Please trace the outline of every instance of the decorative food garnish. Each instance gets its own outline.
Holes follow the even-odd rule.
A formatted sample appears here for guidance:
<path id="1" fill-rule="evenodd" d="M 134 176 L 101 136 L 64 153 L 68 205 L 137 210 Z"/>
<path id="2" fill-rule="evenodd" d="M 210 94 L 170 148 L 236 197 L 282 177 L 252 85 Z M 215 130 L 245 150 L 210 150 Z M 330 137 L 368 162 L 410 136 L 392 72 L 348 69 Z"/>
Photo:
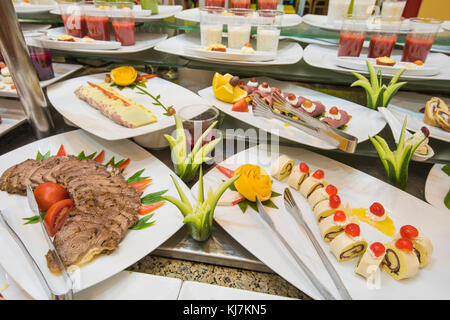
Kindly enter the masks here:
<path id="1" fill-rule="evenodd" d="M 343 210 L 339 210 L 335 212 L 333 216 L 333 221 L 336 222 L 342 222 L 346 221 L 346 215 Z"/>
<path id="2" fill-rule="evenodd" d="M 383 206 L 379 203 L 375 201 L 368 210 L 365 208 L 356 208 L 352 210 L 352 214 L 358 218 L 359 220 L 372 226 L 388 236 L 393 237 L 395 234 L 395 227 L 392 219 L 387 215 Z"/>
<path id="3" fill-rule="evenodd" d="M 205 200 L 205 197 L 202 168 L 200 168 L 200 172 L 197 202 L 195 205 L 191 205 L 191 204 L 179 185 L 176 179 L 172 176 L 171 177 L 180 197 L 180 200 L 170 196 L 162 196 L 162 198 L 170 202 L 176 206 L 184 216 L 184 221 L 187 225 L 189 232 L 194 239 L 198 241 L 204 241 L 208 239 L 211 233 L 215 208 L 223 193 L 235 182 L 240 179 L 240 175 L 238 174 L 232 178 L 222 183 L 215 192 L 210 189 Z"/>
<path id="4" fill-rule="evenodd" d="M 234 86 L 230 84 L 230 80 L 234 77 L 230 74 L 222 75 L 218 73 L 215 73 L 212 84 L 213 88 L 214 95 L 218 100 L 233 104 L 247 97 L 247 91 L 243 89 L 238 85 L 239 81 Z"/>
<path id="5" fill-rule="evenodd" d="M 241 52 L 245 54 L 254 54 L 256 53 L 251 44 L 252 43 L 247 43 L 241 48 Z"/>
<path id="6" fill-rule="evenodd" d="M 405 189 L 407 183 L 409 163 L 413 154 L 419 146 L 426 138 L 413 143 L 406 143 L 405 138 L 405 133 L 407 121 L 407 117 L 405 117 L 400 138 L 395 151 L 390 150 L 385 139 L 377 135 L 373 137 L 368 136 L 374 146 L 386 171 L 389 182 L 400 189 Z"/>
<path id="7" fill-rule="evenodd" d="M 60 36 L 56 39 L 59 41 L 74 42 L 75 42 L 75 40 L 73 36 L 69 35 L 63 35 L 61 36 Z"/>
<path id="8" fill-rule="evenodd" d="M 380 58 L 376 58 L 376 64 L 379 65 L 390 66 L 394 66 L 396 63 L 397 62 L 393 59 L 389 57 L 378 57 Z"/>
<path id="9" fill-rule="evenodd" d="M 299 168 L 302 173 L 306 173 L 310 171 L 310 170 L 307 164 L 303 162 L 302 161 L 299 165 Z"/>
<path id="10" fill-rule="evenodd" d="M 251 202 L 255 202 L 257 195 L 260 201 L 264 201 L 269 200 L 272 194 L 272 182 L 268 173 L 262 168 L 258 166 L 249 164 L 244 164 L 234 171 L 234 176 L 238 175 L 241 177 L 233 183 L 238 192 Z"/>
<path id="11" fill-rule="evenodd" d="M 174 116 L 176 127 L 176 136 L 174 139 L 171 135 L 165 134 L 163 135 L 168 142 L 171 150 L 172 158 L 174 162 L 174 171 L 184 182 L 188 182 L 193 179 L 202 163 L 211 159 L 208 155 L 221 140 L 221 136 L 215 139 L 202 146 L 202 142 L 215 126 L 217 124 L 217 120 L 208 128 L 204 132 L 200 138 L 196 141 L 194 146 L 192 149 L 190 154 L 187 154 L 187 146 L 186 137 L 181 118 L 177 115 Z"/>
<path id="12" fill-rule="evenodd" d="M 422 60 L 418 60 L 414 61 L 414 64 L 419 65 L 417 66 L 422 66 L 424 64 Z"/>
<path id="13" fill-rule="evenodd" d="M 320 169 L 319 169 L 315 171 L 312 176 L 317 179 L 319 179 L 319 180 L 324 178 L 324 171 Z"/>
<path id="14" fill-rule="evenodd" d="M 412 239 L 413 239 L 417 237 L 419 233 L 417 229 L 413 226 L 409 225 L 405 225 L 400 228 L 400 235 L 405 238 Z"/>
<path id="15" fill-rule="evenodd" d="M 243 98 L 234 104 L 232 108 L 232 111 L 243 112 L 247 112 L 249 111 L 248 104 L 246 98 Z"/>
<path id="16" fill-rule="evenodd" d="M 397 82 L 405 70 L 405 69 L 399 70 L 396 74 L 391 80 L 387 86 L 382 83 L 381 73 L 380 75 L 380 79 L 378 79 L 377 72 L 371 63 L 367 59 L 366 63 L 369 71 L 370 81 L 365 77 L 358 73 L 352 72 L 352 73 L 358 80 L 352 83 L 350 87 L 358 86 L 362 87 L 366 91 L 367 97 L 367 107 L 375 110 L 379 107 L 387 107 L 390 101 L 395 94 L 401 87 L 408 82 Z"/>
<path id="17" fill-rule="evenodd" d="M 136 79 L 138 75 L 136 70 L 131 66 L 120 66 L 122 67 L 118 67 L 111 70 L 110 75 L 111 79 L 118 85 L 122 86 L 126 86 L 130 85 L 135 82 Z"/>
<path id="18" fill-rule="evenodd" d="M 221 44 L 216 44 L 212 45 L 206 48 L 207 51 L 213 51 L 222 52 L 226 52 L 226 46 L 225 46 Z"/>
<path id="19" fill-rule="evenodd" d="M 329 199 L 329 203 L 330 207 L 334 209 L 338 208 L 341 204 L 341 201 L 339 196 L 335 194 L 332 194 Z"/>
<path id="20" fill-rule="evenodd" d="M 384 255 L 386 250 L 384 245 L 382 243 L 378 242 L 373 242 L 369 247 L 370 251 L 371 250 L 375 257 L 380 257 Z"/>
<path id="21" fill-rule="evenodd" d="M 349 223 L 345 228 L 345 233 L 350 236 L 353 237 L 359 237 L 360 235 L 360 228 L 358 224 L 353 223 Z"/>
<path id="22" fill-rule="evenodd" d="M 337 195 L 338 190 L 337 189 L 334 185 L 330 184 L 326 186 L 325 190 L 327 194 L 331 196 L 333 195 Z"/>
<path id="23" fill-rule="evenodd" d="M 379 203 L 378 202 L 374 202 L 370 207 L 369 209 L 370 213 L 378 217 L 383 217 L 385 214 L 385 210 L 383 206 Z"/>
<path id="24" fill-rule="evenodd" d="M 33 192 L 37 202 L 40 211 L 43 212 L 47 211 L 53 204 L 61 200 L 67 199 L 69 197 L 66 189 L 60 185 L 56 183 L 52 182 L 45 182 L 40 184 L 35 188 Z"/>
<path id="25" fill-rule="evenodd" d="M 408 251 L 412 251 L 413 249 L 413 244 L 411 240 L 407 238 L 403 238 L 403 237 L 396 240 L 395 245 L 398 249 L 400 249 Z"/>

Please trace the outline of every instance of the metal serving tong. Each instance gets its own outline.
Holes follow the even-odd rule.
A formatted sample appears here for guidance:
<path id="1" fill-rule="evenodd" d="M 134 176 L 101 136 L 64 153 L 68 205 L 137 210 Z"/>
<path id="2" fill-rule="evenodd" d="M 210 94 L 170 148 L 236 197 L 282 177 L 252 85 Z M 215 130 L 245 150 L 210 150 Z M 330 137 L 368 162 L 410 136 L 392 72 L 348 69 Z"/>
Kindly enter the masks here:
<path id="1" fill-rule="evenodd" d="M 289 252 L 303 271 L 304 271 L 306 275 L 322 296 L 327 300 L 337 300 L 320 281 L 316 277 L 312 271 L 307 267 L 301 259 L 284 238 L 277 229 L 273 222 L 264 208 L 261 202 L 257 196 L 256 200 L 258 211 L 260 216 L 263 220 L 276 235 L 278 239 L 282 242 L 283 245 Z"/>
<path id="2" fill-rule="evenodd" d="M 44 224 L 42 216 L 40 214 L 38 206 L 34 194 L 30 185 L 27 185 L 26 190 L 27 188 L 27 197 L 30 208 L 35 215 L 39 216 L 40 223 L 43 233 L 48 245 L 50 253 L 52 254 L 56 261 L 61 272 L 63 279 L 68 287 L 66 293 L 59 295 L 55 295 L 51 289 L 47 286 L 50 289 L 52 300 L 70 300 L 73 298 L 72 283 L 71 279 L 67 273 L 64 265 L 56 249 L 53 244 L 52 240 L 48 234 Z"/>
<path id="3" fill-rule="evenodd" d="M 344 284 L 336 271 L 324 252 L 308 225 L 304 219 L 301 212 L 292 195 L 289 189 L 285 187 L 284 196 L 284 200 L 285 206 L 288 212 L 293 216 L 296 221 L 306 232 L 314 247 L 333 281 L 341 296 L 345 300 L 352 300 L 352 299 Z"/>
<path id="4" fill-rule="evenodd" d="M 253 113 L 256 116 L 270 119 L 272 118 L 276 118 L 293 126 L 311 135 L 327 142 L 341 150 L 348 153 L 354 153 L 358 140 L 357 138 L 351 135 L 334 128 L 313 117 L 301 112 L 292 106 L 277 90 L 272 95 L 274 107 L 280 111 L 292 114 L 300 119 L 296 120 L 286 115 L 276 112 L 260 98 L 255 96 L 253 99 L 256 107 Z"/>

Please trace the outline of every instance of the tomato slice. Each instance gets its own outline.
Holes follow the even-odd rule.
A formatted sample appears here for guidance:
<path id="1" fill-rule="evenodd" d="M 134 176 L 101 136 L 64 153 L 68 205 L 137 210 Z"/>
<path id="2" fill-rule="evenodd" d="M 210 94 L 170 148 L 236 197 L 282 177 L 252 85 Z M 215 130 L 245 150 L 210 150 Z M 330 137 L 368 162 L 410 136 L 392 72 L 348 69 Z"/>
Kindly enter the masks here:
<path id="1" fill-rule="evenodd" d="M 53 204 L 61 200 L 69 198 L 67 191 L 60 185 L 52 182 L 46 182 L 39 185 L 35 188 L 33 192 L 39 207 L 40 211 L 43 212 L 47 211 Z"/>
<path id="2" fill-rule="evenodd" d="M 144 180 L 135 182 L 130 184 L 130 185 L 138 190 L 144 190 L 147 186 L 152 180 L 153 179 L 146 179 Z"/>
<path id="3" fill-rule="evenodd" d="M 229 178 L 232 178 L 234 174 L 234 171 L 232 170 L 219 165 L 216 165 L 216 168 L 220 171 L 226 176 Z"/>
<path id="4" fill-rule="evenodd" d="M 160 201 L 162 202 L 159 202 L 147 205 L 141 206 L 139 209 L 139 215 L 145 215 L 157 209 L 163 205 L 164 205 L 165 201 Z"/>
<path id="5" fill-rule="evenodd" d="M 96 161 L 100 163 L 102 163 L 104 161 L 105 151 L 103 150 L 93 159 Z"/>
<path id="6" fill-rule="evenodd" d="M 64 199 L 53 204 L 47 211 L 44 220 L 44 224 L 48 233 L 50 237 L 53 237 L 57 232 L 63 225 L 67 219 L 71 210 L 73 209 L 74 205 L 74 201 L 71 199 Z"/>
<path id="7" fill-rule="evenodd" d="M 57 156 L 66 156 L 66 152 L 64 147 L 63 144 L 61 144 L 59 149 L 57 153 Z"/>

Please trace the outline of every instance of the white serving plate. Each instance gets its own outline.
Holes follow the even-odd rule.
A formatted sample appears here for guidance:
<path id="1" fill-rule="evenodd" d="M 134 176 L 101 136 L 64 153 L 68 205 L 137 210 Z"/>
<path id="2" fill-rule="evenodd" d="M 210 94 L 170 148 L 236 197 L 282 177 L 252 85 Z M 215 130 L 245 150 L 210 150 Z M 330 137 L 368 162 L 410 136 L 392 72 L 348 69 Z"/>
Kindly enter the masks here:
<path id="1" fill-rule="evenodd" d="M 175 196 L 177 192 L 170 180 L 168 175 L 175 175 L 172 171 L 147 151 L 128 140 L 113 142 L 104 140 L 88 134 L 81 130 L 77 130 L 40 140 L 0 156 L 0 172 L 4 172 L 7 168 L 28 158 L 35 158 L 38 150 L 43 154 L 49 150 L 55 155 L 62 143 L 68 154 L 77 154 L 83 150 L 88 154 L 97 151 L 105 150 L 105 162 L 114 156 L 116 160 L 124 158 L 131 158 L 131 162 L 124 174 L 128 177 L 141 169 L 145 168 L 144 173 L 149 175 L 153 180 L 152 184 L 145 190 L 145 194 L 162 190 L 169 189 L 167 193 Z M 76 277 L 74 291 L 77 292 L 92 286 L 118 273 L 148 254 L 169 238 L 183 226 L 183 217 L 173 206 L 167 203 L 154 212 L 155 224 L 147 229 L 136 231 L 130 230 L 120 244 L 120 247 L 109 255 L 99 256 L 89 263 L 79 268 L 79 272 Z M 47 267 L 45 256 L 48 249 L 40 226 L 36 224 L 24 226 L 22 218 L 34 215 L 28 206 L 26 197 L 0 192 L 0 199 L 2 206 L 1 210 L 7 218 L 10 224 L 22 239 L 52 285 L 58 287 L 58 282 L 61 278 L 51 274 Z M 11 276 L 33 297 L 42 299 L 46 297 L 33 271 L 3 226 L 0 226 L 0 241 L 2 245 L 12 250 L 0 250 L 0 263 Z M 184 192 L 190 197 L 189 190 L 182 181 L 177 178 Z"/>
<path id="2" fill-rule="evenodd" d="M 413 63 L 409 62 L 401 62 L 401 56 L 397 55 L 393 55 L 390 57 L 396 61 L 395 66 L 376 65 L 376 59 L 366 57 L 368 56 L 364 54 L 359 57 L 336 57 L 336 65 L 342 67 L 356 71 L 367 71 L 366 59 L 370 61 L 375 69 L 382 71 L 383 75 L 388 75 L 392 76 L 402 69 L 405 69 L 403 75 L 431 76 L 439 74 L 443 66 L 427 62 L 421 66 L 418 66 Z"/>
<path id="3" fill-rule="evenodd" d="M 102 73 L 75 78 L 50 86 L 47 90 L 47 95 L 51 103 L 59 113 L 60 113 L 68 120 L 84 130 L 106 140 L 117 140 L 140 136 L 158 131 L 164 129 L 170 129 L 174 124 L 173 117 L 164 115 L 165 111 L 162 107 L 153 105 L 153 100 L 146 95 L 138 94 L 138 90 L 126 88 L 119 92 L 125 96 L 150 109 L 156 117 L 158 121 L 147 125 L 136 128 L 128 128 L 117 124 L 108 118 L 104 116 L 96 109 L 76 97 L 74 93 L 75 89 L 82 85 L 87 85 L 87 81 L 94 83 L 99 83 L 104 81 L 106 73 Z M 177 112 L 181 107 L 192 104 L 205 104 L 205 101 L 196 94 L 178 85 L 166 80 L 156 77 L 146 82 L 147 88 L 143 88 L 154 96 L 161 95 L 160 102 L 167 107 L 172 105 Z M 160 139 L 164 139 L 161 134 Z"/>
<path id="4" fill-rule="evenodd" d="M 316 91 L 285 82 L 278 81 L 270 78 L 260 77 L 256 78 L 259 83 L 266 82 L 271 86 L 279 88 L 283 91 L 294 93 L 298 95 L 304 96 L 313 101 L 321 101 L 328 109 L 335 106 L 348 112 L 352 117 L 345 132 L 358 138 L 358 142 L 362 142 L 368 139 L 368 135 L 373 136 L 383 129 L 386 123 L 382 116 L 377 112 L 349 101 L 335 97 Z M 251 107 L 249 112 L 240 112 L 232 111 L 232 105 L 221 101 L 215 98 L 212 87 L 209 87 L 199 91 L 199 95 L 222 111 L 229 115 L 255 127 L 292 141 L 322 149 L 335 149 L 332 145 L 291 126 L 284 126 L 283 122 L 274 119 L 268 120 L 269 119 L 254 116 Z"/>
<path id="5" fill-rule="evenodd" d="M 65 78 L 70 75 L 74 73 L 84 67 L 81 65 L 75 64 L 53 63 L 53 68 L 55 77 L 48 80 L 40 81 L 41 88 L 46 88 L 47 86 Z M 17 91 L 12 89 L 10 84 L 5 84 L 5 88 L 0 90 L 0 97 L 11 97 L 18 98 Z M 0 81 L 3 81 L 3 78 L 0 74 Z"/>
<path id="6" fill-rule="evenodd" d="M 442 24 L 442 28 L 446 30 L 450 31 L 450 21 L 446 21 Z"/>
<path id="7" fill-rule="evenodd" d="M 444 201 L 445 198 L 450 189 L 450 178 L 442 169 L 444 166 L 444 164 L 435 164 L 430 171 L 427 178 L 425 186 L 425 198 L 428 203 L 437 208 L 447 213 L 450 213 L 450 210 L 445 206 Z"/>
<path id="8" fill-rule="evenodd" d="M 199 8 L 192 8 L 190 9 L 184 10 L 175 14 L 175 18 L 182 20 L 199 23 L 200 21 L 200 15 Z M 296 14 L 284 14 L 281 21 L 281 27 L 290 27 L 295 26 L 301 23 L 303 18 Z M 258 20 L 254 19 L 252 19 L 256 22 Z"/>
<path id="9" fill-rule="evenodd" d="M 54 4 L 31 4 L 27 5 L 21 4 L 14 5 L 15 10 L 17 14 L 22 14 L 41 13 L 45 13 L 50 11 L 54 9 L 57 5 L 56 3 Z"/>
<path id="10" fill-rule="evenodd" d="M 238 49 L 229 49 L 228 47 L 226 52 L 212 51 L 206 50 L 202 47 L 185 47 L 185 51 L 194 53 L 193 54 L 201 56 L 208 59 L 215 60 L 219 60 L 242 61 L 260 61 L 260 62 L 272 60 L 276 57 L 276 53 L 269 52 L 257 51 L 253 54 L 247 54 L 243 53 Z"/>
<path id="11" fill-rule="evenodd" d="M 184 57 L 188 59 L 217 63 L 217 64 L 234 65 L 258 66 L 269 65 L 279 65 L 294 64 L 301 60 L 303 52 L 302 47 L 297 43 L 280 41 L 278 50 L 276 54 L 276 59 L 268 61 L 226 60 L 204 56 L 197 52 L 186 51 L 185 48 L 192 47 L 197 47 L 201 45 L 200 40 L 200 34 L 189 34 L 185 33 L 170 38 L 157 44 L 154 49 L 158 51 Z"/>
<path id="12" fill-rule="evenodd" d="M 27 120 L 19 100 L 5 99 L 0 99 L 0 115 L 2 120 L 0 124 L 0 137 L 12 130 Z"/>
<path id="13" fill-rule="evenodd" d="M 50 44 L 60 46 L 59 50 L 63 50 L 76 52 L 91 53 L 119 54 L 134 53 L 149 49 L 153 47 L 160 42 L 166 39 L 168 35 L 166 34 L 157 34 L 142 32 L 137 32 L 135 36 L 136 45 L 126 46 L 120 46 L 115 50 L 105 49 L 101 49 L 95 48 L 95 44 L 87 44 L 94 47 L 78 48 L 72 48 L 70 42 L 65 43 L 54 41 Z M 59 27 L 48 30 L 48 36 L 56 38 L 63 35 L 67 34 L 64 27 Z M 114 39 L 114 35 L 111 33 L 111 39 Z M 111 43 L 115 43 L 115 41 L 111 41 Z M 41 45 L 45 45 L 41 43 Z"/>
<path id="14" fill-rule="evenodd" d="M 95 40 L 95 42 L 85 42 L 80 38 L 75 38 L 75 42 L 64 41 L 52 40 L 45 36 L 35 39 L 43 48 L 61 50 L 87 50 L 85 49 L 92 50 L 116 50 L 121 48 L 121 43 L 116 41 L 103 41 Z"/>
<path id="15" fill-rule="evenodd" d="M 291 298 L 257 292 L 239 289 L 191 281 L 184 281 L 181 288 L 178 298 L 178 300 L 294 300 Z"/>
<path id="16" fill-rule="evenodd" d="M 158 14 L 151 15 L 151 10 L 142 10 L 140 6 L 136 5 L 133 8 L 133 13 L 136 22 L 145 22 L 153 20 L 158 20 L 167 18 L 171 17 L 182 10 L 183 7 L 180 5 L 158 5 Z M 56 15 L 61 15 L 59 8 L 54 9 L 49 12 Z"/>
<path id="17" fill-rule="evenodd" d="M 440 128 L 428 125 L 424 121 L 424 113 L 416 112 L 402 108 L 393 105 L 389 105 L 389 109 L 393 115 L 397 118 L 397 120 L 403 123 L 405 116 L 408 116 L 407 129 L 415 132 L 420 130 L 424 125 L 428 128 L 430 132 L 430 137 L 444 141 L 450 142 L 450 132 L 446 132 L 446 131 Z"/>
<path id="18" fill-rule="evenodd" d="M 339 48 L 335 47 L 325 46 L 310 44 L 304 50 L 303 58 L 306 63 L 314 67 L 345 73 L 351 73 L 353 70 L 339 66 L 337 54 Z M 411 75 L 409 71 L 404 73 L 401 78 L 404 79 L 419 80 L 450 80 L 450 57 L 444 54 L 436 53 L 430 53 L 427 58 L 426 63 L 430 65 L 438 65 L 442 66 L 439 74 L 431 76 L 428 76 L 416 74 Z M 401 60 L 402 51 L 394 49 L 392 56 L 397 60 Z M 363 49 L 361 53 L 362 56 L 367 55 L 367 49 Z M 386 77 L 392 77 L 393 73 L 386 73 Z M 368 71 L 362 71 L 358 70 L 359 73 L 368 74 Z"/>
<path id="19" fill-rule="evenodd" d="M 339 263 L 331 253 L 327 244 L 322 240 L 315 216 L 308 203 L 298 191 L 291 189 L 293 195 L 313 233 L 346 286 L 353 299 L 384 300 L 449 299 L 448 283 L 450 283 L 450 258 L 448 251 L 450 215 L 390 185 L 362 172 L 331 159 L 301 148 L 279 147 L 279 153 L 268 154 L 264 145 L 259 145 L 236 154 L 224 161 L 221 165 L 233 170 L 246 163 L 259 165 L 268 172 L 280 153 L 289 156 L 298 165 L 301 161 L 306 162 L 313 171 L 321 167 L 325 173 L 325 180 L 337 187 L 343 203 L 349 203 L 352 208 L 368 207 L 375 201 L 382 203 L 392 218 L 397 229 L 406 224 L 415 225 L 433 241 L 434 252 L 428 265 L 419 271 L 414 278 L 397 281 L 381 270 L 379 288 L 368 287 L 365 279 L 354 273 L 357 259 Z M 243 214 L 238 206 L 216 207 L 214 218 L 231 236 L 271 269 L 300 290 L 316 299 L 323 299 L 314 286 L 311 284 L 293 258 L 259 216 L 257 212 L 250 208 Z M 279 209 L 266 208 L 276 226 L 305 263 L 335 296 L 339 297 L 338 292 L 307 235 L 297 224 L 292 216 L 284 209 L 283 196 L 272 199 Z M 361 222 L 361 234 L 368 241 L 389 242 L 390 238 L 368 225 Z M 210 187 L 216 188 L 218 183 L 227 178 L 215 168 L 205 174 L 205 185 L 206 191 Z M 282 182 L 273 179 L 272 190 L 282 194 L 287 185 L 286 179 Z M 195 197 L 198 185 L 191 190 Z"/>
<path id="20" fill-rule="evenodd" d="M 25 33 L 29 33 L 43 31 L 47 30 L 51 28 L 51 26 L 50 24 L 46 24 L 28 23 L 20 23 L 21 30 Z"/>

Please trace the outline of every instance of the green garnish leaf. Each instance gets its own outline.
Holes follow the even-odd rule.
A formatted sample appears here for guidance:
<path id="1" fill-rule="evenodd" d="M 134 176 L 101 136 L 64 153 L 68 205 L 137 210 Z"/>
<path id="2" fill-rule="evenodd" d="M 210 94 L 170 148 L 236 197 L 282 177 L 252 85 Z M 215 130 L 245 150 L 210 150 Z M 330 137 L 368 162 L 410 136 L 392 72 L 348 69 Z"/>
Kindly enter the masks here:
<path id="1" fill-rule="evenodd" d="M 38 161 L 42 161 L 45 160 L 50 157 L 51 154 L 49 150 L 46 154 L 42 155 L 39 150 L 36 157 L 37 162 Z"/>
<path id="2" fill-rule="evenodd" d="M 156 221 L 157 220 L 150 221 L 152 222 L 146 222 L 153 217 L 154 213 L 151 214 L 146 216 L 140 219 L 134 226 L 129 228 L 129 229 L 134 230 L 142 230 L 147 228 L 153 225 Z"/>
<path id="3" fill-rule="evenodd" d="M 444 200 L 444 203 L 449 210 L 450 208 L 450 190 L 449 190 Z"/>
<path id="4" fill-rule="evenodd" d="M 142 177 L 141 175 L 144 171 L 146 169 L 141 169 L 143 170 L 140 170 L 127 179 L 127 184 L 129 184 L 145 180 L 149 178 L 150 177 Z"/>
<path id="5" fill-rule="evenodd" d="M 444 165 L 446 166 L 442 167 L 442 171 L 446 173 L 446 174 L 450 176 L 450 165 Z"/>
<path id="6" fill-rule="evenodd" d="M 141 204 L 143 205 L 147 205 L 152 204 L 163 201 L 165 200 L 161 197 L 169 190 L 165 189 L 167 190 L 164 190 L 148 194 L 141 199 Z"/>
<path id="7" fill-rule="evenodd" d="M 38 215 L 26 218 L 21 218 L 26 221 L 24 224 L 24 225 L 31 224 L 35 224 L 40 222 L 40 219 Z M 40 214 L 42 219 L 44 219 L 45 218 L 46 212 L 44 212 Z"/>

